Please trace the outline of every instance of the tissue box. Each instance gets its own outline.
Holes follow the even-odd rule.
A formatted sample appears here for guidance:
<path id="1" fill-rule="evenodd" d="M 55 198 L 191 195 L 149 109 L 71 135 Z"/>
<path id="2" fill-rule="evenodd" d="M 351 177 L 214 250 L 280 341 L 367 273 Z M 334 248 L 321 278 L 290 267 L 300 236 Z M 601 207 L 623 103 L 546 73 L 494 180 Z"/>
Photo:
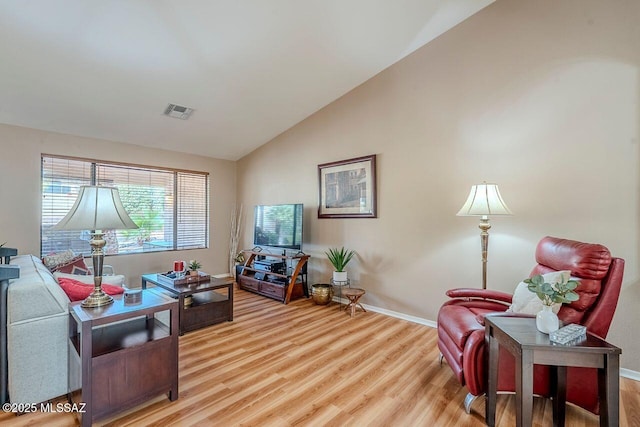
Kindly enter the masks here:
<path id="1" fill-rule="evenodd" d="M 579 342 L 586 338 L 586 334 L 587 328 L 584 326 L 576 324 L 570 324 L 548 334 L 552 342 L 565 345 Z"/>
<path id="2" fill-rule="evenodd" d="M 140 304 L 142 301 L 142 292 L 139 288 L 135 290 L 127 290 L 125 291 L 123 296 L 124 300 L 124 304 L 127 305 Z"/>

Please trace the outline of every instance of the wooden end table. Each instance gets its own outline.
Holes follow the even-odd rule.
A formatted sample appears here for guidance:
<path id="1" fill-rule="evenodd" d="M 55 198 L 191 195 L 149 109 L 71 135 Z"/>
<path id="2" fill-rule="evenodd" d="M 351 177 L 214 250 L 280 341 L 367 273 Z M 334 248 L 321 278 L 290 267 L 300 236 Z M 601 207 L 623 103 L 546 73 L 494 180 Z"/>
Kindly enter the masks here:
<path id="1" fill-rule="evenodd" d="M 93 421 L 125 410 L 166 392 L 171 401 L 178 399 L 178 301 L 151 290 L 142 292 L 142 301 L 137 304 L 125 304 L 122 295 L 114 295 L 112 304 L 96 308 L 83 308 L 80 301 L 69 304 L 69 316 L 70 364 L 72 358 L 80 358 L 81 370 L 81 395 L 77 403 L 86 403 L 82 417 L 82 426 L 91 426 Z M 170 311 L 170 325 L 166 325 L 156 319 L 155 314 L 166 310 Z M 70 390 L 74 389 L 73 376 L 69 373 Z"/>
<path id="2" fill-rule="evenodd" d="M 233 321 L 233 277 L 221 278 L 211 277 L 208 281 L 189 284 L 175 285 L 160 281 L 158 274 L 142 274 L 142 289 L 146 289 L 149 283 L 168 292 L 172 296 L 178 299 L 179 309 L 179 321 L 180 335 L 198 329 L 225 321 Z M 191 297 L 192 303 L 185 307 L 185 301 L 186 297 Z M 226 290 L 226 296 L 215 291 L 219 289 Z"/>
<path id="3" fill-rule="evenodd" d="M 553 426 L 564 426 L 566 397 L 566 367 L 585 367 L 598 369 L 598 382 L 600 409 L 600 426 L 617 426 L 619 421 L 619 361 L 620 349 L 595 336 L 588 333 L 585 340 L 575 345 L 561 345 L 551 343 L 548 335 L 537 331 L 535 318 L 523 318 L 503 316 L 486 316 L 485 321 L 485 336 L 488 343 L 488 387 L 486 403 L 486 423 L 490 426 L 495 426 L 497 391 L 499 345 L 503 347 L 515 356 L 516 426 L 530 426 L 532 422 L 533 392 L 533 364 L 550 365 L 550 383 L 552 388 L 553 410 Z"/>
<path id="4" fill-rule="evenodd" d="M 343 294 L 348 298 L 349 302 L 345 308 L 345 312 L 350 310 L 350 317 L 354 317 L 358 305 L 365 313 L 366 311 L 363 306 L 359 303 L 359 299 L 365 294 L 365 290 L 360 288 L 348 288 L 344 290 Z"/>

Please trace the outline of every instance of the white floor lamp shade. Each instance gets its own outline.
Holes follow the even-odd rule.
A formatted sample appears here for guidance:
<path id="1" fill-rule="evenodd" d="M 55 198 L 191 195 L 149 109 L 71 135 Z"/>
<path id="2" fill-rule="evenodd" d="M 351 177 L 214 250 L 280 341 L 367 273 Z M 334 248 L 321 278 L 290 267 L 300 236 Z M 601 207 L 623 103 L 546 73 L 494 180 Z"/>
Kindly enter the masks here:
<path id="1" fill-rule="evenodd" d="M 481 216 L 479 227 L 481 231 L 482 267 L 482 283 L 483 289 L 486 289 L 487 283 L 487 267 L 488 245 L 488 231 L 491 227 L 489 220 L 489 215 L 513 215 L 502 198 L 497 184 L 484 183 L 472 186 L 468 197 L 464 205 L 457 214 L 459 216 Z"/>

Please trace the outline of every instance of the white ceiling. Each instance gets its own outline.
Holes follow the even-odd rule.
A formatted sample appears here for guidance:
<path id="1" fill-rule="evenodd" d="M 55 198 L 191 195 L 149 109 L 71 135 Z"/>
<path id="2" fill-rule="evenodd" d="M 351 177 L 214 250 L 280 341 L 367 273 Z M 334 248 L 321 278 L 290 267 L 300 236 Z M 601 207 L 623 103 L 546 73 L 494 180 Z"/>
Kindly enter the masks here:
<path id="1" fill-rule="evenodd" d="M 0 0 L 0 122 L 62 133 L 99 138 L 232 160 L 239 159 L 494 1 L 491 0 L 101 0 Z M 188 121 L 166 117 L 162 113 L 169 102 L 196 109 Z"/>

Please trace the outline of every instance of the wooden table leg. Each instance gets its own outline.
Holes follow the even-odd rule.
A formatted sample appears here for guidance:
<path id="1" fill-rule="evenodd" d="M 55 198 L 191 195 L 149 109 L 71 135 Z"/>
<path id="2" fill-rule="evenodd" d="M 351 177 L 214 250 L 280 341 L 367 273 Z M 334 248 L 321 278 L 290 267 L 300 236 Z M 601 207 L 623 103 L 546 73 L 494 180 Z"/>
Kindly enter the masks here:
<path id="1" fill-rule="evenodd" d="M 485 421 L 488 426 L 493 427 L 495 426 L 495 418 L 497 398 L 497 383 L 498 369 L 499 347 L 499 343 L 493 336 L 493 330 L 488 324 L 486 333 L 488 340 L 488 389 L 485 404 Z"/>
<path id="2" fill-rule="evenodd" d="M 550 382 L 552 394 L 553 422 L 553 427 L 564 427 L 565 423 L 566 403 L 566 376 L 567 368 L 564 366 L 549 366 L 551 377 Z"/>
<path id="3" fill-rule="evenodd" d="M 181 292 L 178 296 L 178 302 L 179 306 L 178 311 L 179 333 L 180 336 L 183 336 L 185 332 L 183 329 L 183 318 L 185 317 L 184 310 L 185 310 L 184 303 L 185 294 Z"/>
<path id="4" fill-rule="evenodd" d="M 228 321 L 233 321 L 234 299 L 234 293 L 233 284 L 230 284 L 228 288 L 229 311 Z"/>
<path id="5" fill-rule="evenodd" d="M 93 420 L 93 394 L 91 377 L 92 379 L 92 338 L 92 329 L 89 324 L 85 322 L 81 325 L 80 350 L 80 355 L 82 362 L 81 374 L 82 376 L 82 390 L 81 392 L 82 402 L 86 403 L 85 407 L 85 411 L 82 415 L 81 423 L 82 427 L 88 427 L 92 426 Z"/>
<path id="6" fill-rule="evenodd" d="M 365 294 L 364 290 L 356 288 L 350 289 L 349 288 L 350 292 L 345 295 L 349 301 L 349 302 L 345 308 L 345 311 L 350 311 L 350 316 L 354 318 L 358 305 L 365 313 L 366 311 L 363 306 L 359 303 L 359 299 Z"/>
<path id="7" fill-rule="evenodd" d="M 179 309 L 171 308 L 169 311 L 170 321 L 172 354 L 171 355 L 171 366 L 178 367 L 178 335 L 175 333 L 180 330 L 179 317 Z M 169 400 L 174 401 L 178 399 L 179 395 L 179 380 L 178 369 L 174 369 L 171 381 L 171 387 L 169 391 Z"/>
<path id="8" fill-rule="evenodd" d="M 526 350 L 522 350 L 521 356 L 515 355 L 515 372 L 516 413 L 516 426 L 520 427 L 525 426 L 531 426 L 532 420 L 533 398 L 533 355 L 531 351 Z"/>
<path id="9" fill-rule="evenodd" d="M 600 427 L 619 426 L 619 354 L 603 354 L 605 368 L 598 369 L 598 382 L 600 410 Z"/>

